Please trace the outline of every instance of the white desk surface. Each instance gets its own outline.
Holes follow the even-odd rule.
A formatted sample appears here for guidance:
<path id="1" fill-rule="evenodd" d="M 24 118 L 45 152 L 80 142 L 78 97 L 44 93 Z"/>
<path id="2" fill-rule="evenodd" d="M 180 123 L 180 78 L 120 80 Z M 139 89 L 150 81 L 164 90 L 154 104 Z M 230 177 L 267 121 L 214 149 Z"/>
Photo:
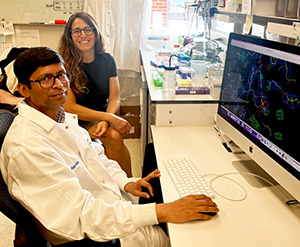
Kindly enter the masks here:
<path id="1" fill-rule="evenodd" d="M 181 224 L 168 224 L 172 247 L 194 246 L 227 247 L 268 247 L 299 246 L 300 240 L 300 208 L 287 206 L 283 197 L 275 188 L 258 186 L 259 181 L 253 177 L 248 176 L 246 179 L 239 174 L 229 176 L 245 188 L 248 194 L 245 200 L 238 202 L 233 202 L 216 195 L 214 200 L 218 205 L 221 211 L 211 221 L 198 221 Z M 163 160 L 170 159 L 177 157 L 190 157 L 202 174 L 222 174 L 230 172 L 238 172 L 234 165 L 233 161 L 242 160 L 248 158 L 243 154 L 235 154 L 227 152 L 218 138 L 213 127 L 163 127 L 151 126 L 154 145 L 159 169 L 161 170 L 161 182 L 164 201 L 167 202 L 173 201 L 179 198 L 177 193 L 169 176 L 162 163 Z M 223 194 L 226 192 L 229 197 L 241 198 L 245 195 L 238 187 L 228 181 L 222 179 L 218 179 L 213 183 L 213 187 Z M 213 177 L 205 176 L 207 182 Z M 253 179 L 256 185 L 246 180 Z M 236 189 L 235 193 L 229 194 Z"/>
<path id="2" fill-rule="evenodd" d="M 164 99 L 162 96 L 162 91 L 160 87 L 155 87 L 152 81 L 152 76 L 151 78 L 152 71 L 156 70 L 156 68 L 150 64 L 151 59 L 154 59 L 155 55 L 154 51 L 141 51 L 141 56 L 146 78 L 148 88 L 151 102 L 164 103 L 164 102 L 181 103 L 191 103 L 210 102 L 214 103 L 213 102 L 217 103 L 217 99 L 213 99 L 211 95 L 177 95 L 176 94 L 175 99 L 169 100 L 171 99 Z"/>

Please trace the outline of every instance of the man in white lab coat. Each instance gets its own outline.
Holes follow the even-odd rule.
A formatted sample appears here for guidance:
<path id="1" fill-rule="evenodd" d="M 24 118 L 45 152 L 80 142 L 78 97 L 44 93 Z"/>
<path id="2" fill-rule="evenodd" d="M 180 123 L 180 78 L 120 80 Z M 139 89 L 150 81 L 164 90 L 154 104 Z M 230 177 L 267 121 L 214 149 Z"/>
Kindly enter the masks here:
<path id="1" fill-rule="evenodd" d="M 148 182 L 151 178 L 160 177 L 159 171 L 154 171 L 149 176 L 132 183 L 116 162 L 108 159 L 104 154 L 103 147 L 97 143 L 92 142 L 87 132 L 77 124 L 77 116 L 65 112 L 61 105 L 65 102 L 68 91 L 72 73 L 65 71 L 63 60 L 57 52 L 49 48 L 40 47 L 28 49 L 17 58 L 14 65 L 14 70 L 18 80 L 18 90 L 26 100 L 19 104 L 19 112 L 7 134 L 1 152 L 0 160 L 3 177 L 13 198 L 20 202 L 41 224 L 47 239 L 54 244 L 87 238 L 97 242 L 106 241 L 119 238 L 122 246 L 132 247 L 137 246 L 169 246 L 169 240 L 162 230 L 156 225 L 160 222 L 173 222 L 177 223 L 200 219 L 211 219 L 211 216 L 199 212 L 219 212 L 216 204 L 208 197 L 201 195 L 190 196 L 171 203 L 138 205 L 124 199 L 127 193 L 137 196 L 150 197 L 141 191 L 141 187 L 147 187 L 152 195 L 152 188 Z"/>

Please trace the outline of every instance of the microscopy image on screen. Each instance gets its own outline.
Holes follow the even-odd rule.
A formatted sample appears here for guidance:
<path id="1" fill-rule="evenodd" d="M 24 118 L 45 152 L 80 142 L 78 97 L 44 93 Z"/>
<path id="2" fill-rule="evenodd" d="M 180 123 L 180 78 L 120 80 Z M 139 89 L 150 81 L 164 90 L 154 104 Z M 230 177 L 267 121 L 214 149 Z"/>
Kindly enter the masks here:
<path id="1" fill-rule="evenodd" d="M 300 138 L 300 132 L 299 128 L 300 124 L 300 66 L 296 64 L 277 58 L 268 56 L 257 52 L 244 49 L 237 47 L 231 47 L 227 60 L 227 67 L 224 73 L 224 78 L 222 88 L 221 100 L 227 109 L 277 146 L 282 147 L 294 157 L 299 157 L 299 152 L 297 142 Z"/>

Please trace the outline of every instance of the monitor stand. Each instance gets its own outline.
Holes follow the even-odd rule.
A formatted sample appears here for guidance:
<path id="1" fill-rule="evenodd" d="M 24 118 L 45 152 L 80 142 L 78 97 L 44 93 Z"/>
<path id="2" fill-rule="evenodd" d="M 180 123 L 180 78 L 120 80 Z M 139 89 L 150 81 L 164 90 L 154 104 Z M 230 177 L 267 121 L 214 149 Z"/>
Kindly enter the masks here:
<path id="1" fill-rule="evenodd" d="M 267 173 L 254 161 L 252 160 L 240 160 L 238 161 L 234 161 L 233 160 L 232 165 L 237 171 L 241 173 L 241 175 L 252 187 L 257 188 L 270 187 L 271 185 L 258 177 L 250 175 L 244 174 L 242 173 L 252 173 L 256 175 L 260 176 L 272 183 L 274 185 L 278 185 L 278 183 Z"/>

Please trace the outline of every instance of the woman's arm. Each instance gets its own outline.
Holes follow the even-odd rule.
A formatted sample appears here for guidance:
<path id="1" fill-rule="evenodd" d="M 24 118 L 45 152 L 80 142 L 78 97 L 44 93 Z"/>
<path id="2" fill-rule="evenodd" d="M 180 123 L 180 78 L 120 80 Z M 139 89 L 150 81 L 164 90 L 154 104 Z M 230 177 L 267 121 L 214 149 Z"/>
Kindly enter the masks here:
<path id="1" fill-rule="evenodd" d="M 76 103 L 76 99 L 72 89 L 70 89 L 65 103 L 63 106 L 67 112 L 75 114 L 77 114 L 79 119 L 86 121 L 105 121 L 109 122 L 109 117 L 107 113 L 90 109 L 86 107 L 80 105 Z"/>
<path id="2" fill-rule="evenodd" d="M 25 98 L 19 97 L 17 97 L 10 93 L 4 90 L 0 89 L 0 103 L 5 104 L 16 105 L 21 101 Z"/>
<path id="3" fill-rule="evenodd" d="M 120 105 L 120 89 L 118 77 L 110 77 L 109 90 L 109 94 L 107 111 L 105 111 L 109 113 L 118 114 L 119 113 Z"/>
<path id="4" fill-rule="evenodd" d="M 118 131 L 121 133 L 126 133 L 131 129 L 131 125 L 125 120 L 111 113 L 109 113 L 93 110 L 86 107 L 80 105 L 76 103 L 76 99 L 74 94 L 72 90 L 70 89 L 65 103 L 63 106 L 67 112 L 74 113 L 72 114 L 77 114 L 79 119 L 86 121 L 105 121 L 107 122 Z"/>

